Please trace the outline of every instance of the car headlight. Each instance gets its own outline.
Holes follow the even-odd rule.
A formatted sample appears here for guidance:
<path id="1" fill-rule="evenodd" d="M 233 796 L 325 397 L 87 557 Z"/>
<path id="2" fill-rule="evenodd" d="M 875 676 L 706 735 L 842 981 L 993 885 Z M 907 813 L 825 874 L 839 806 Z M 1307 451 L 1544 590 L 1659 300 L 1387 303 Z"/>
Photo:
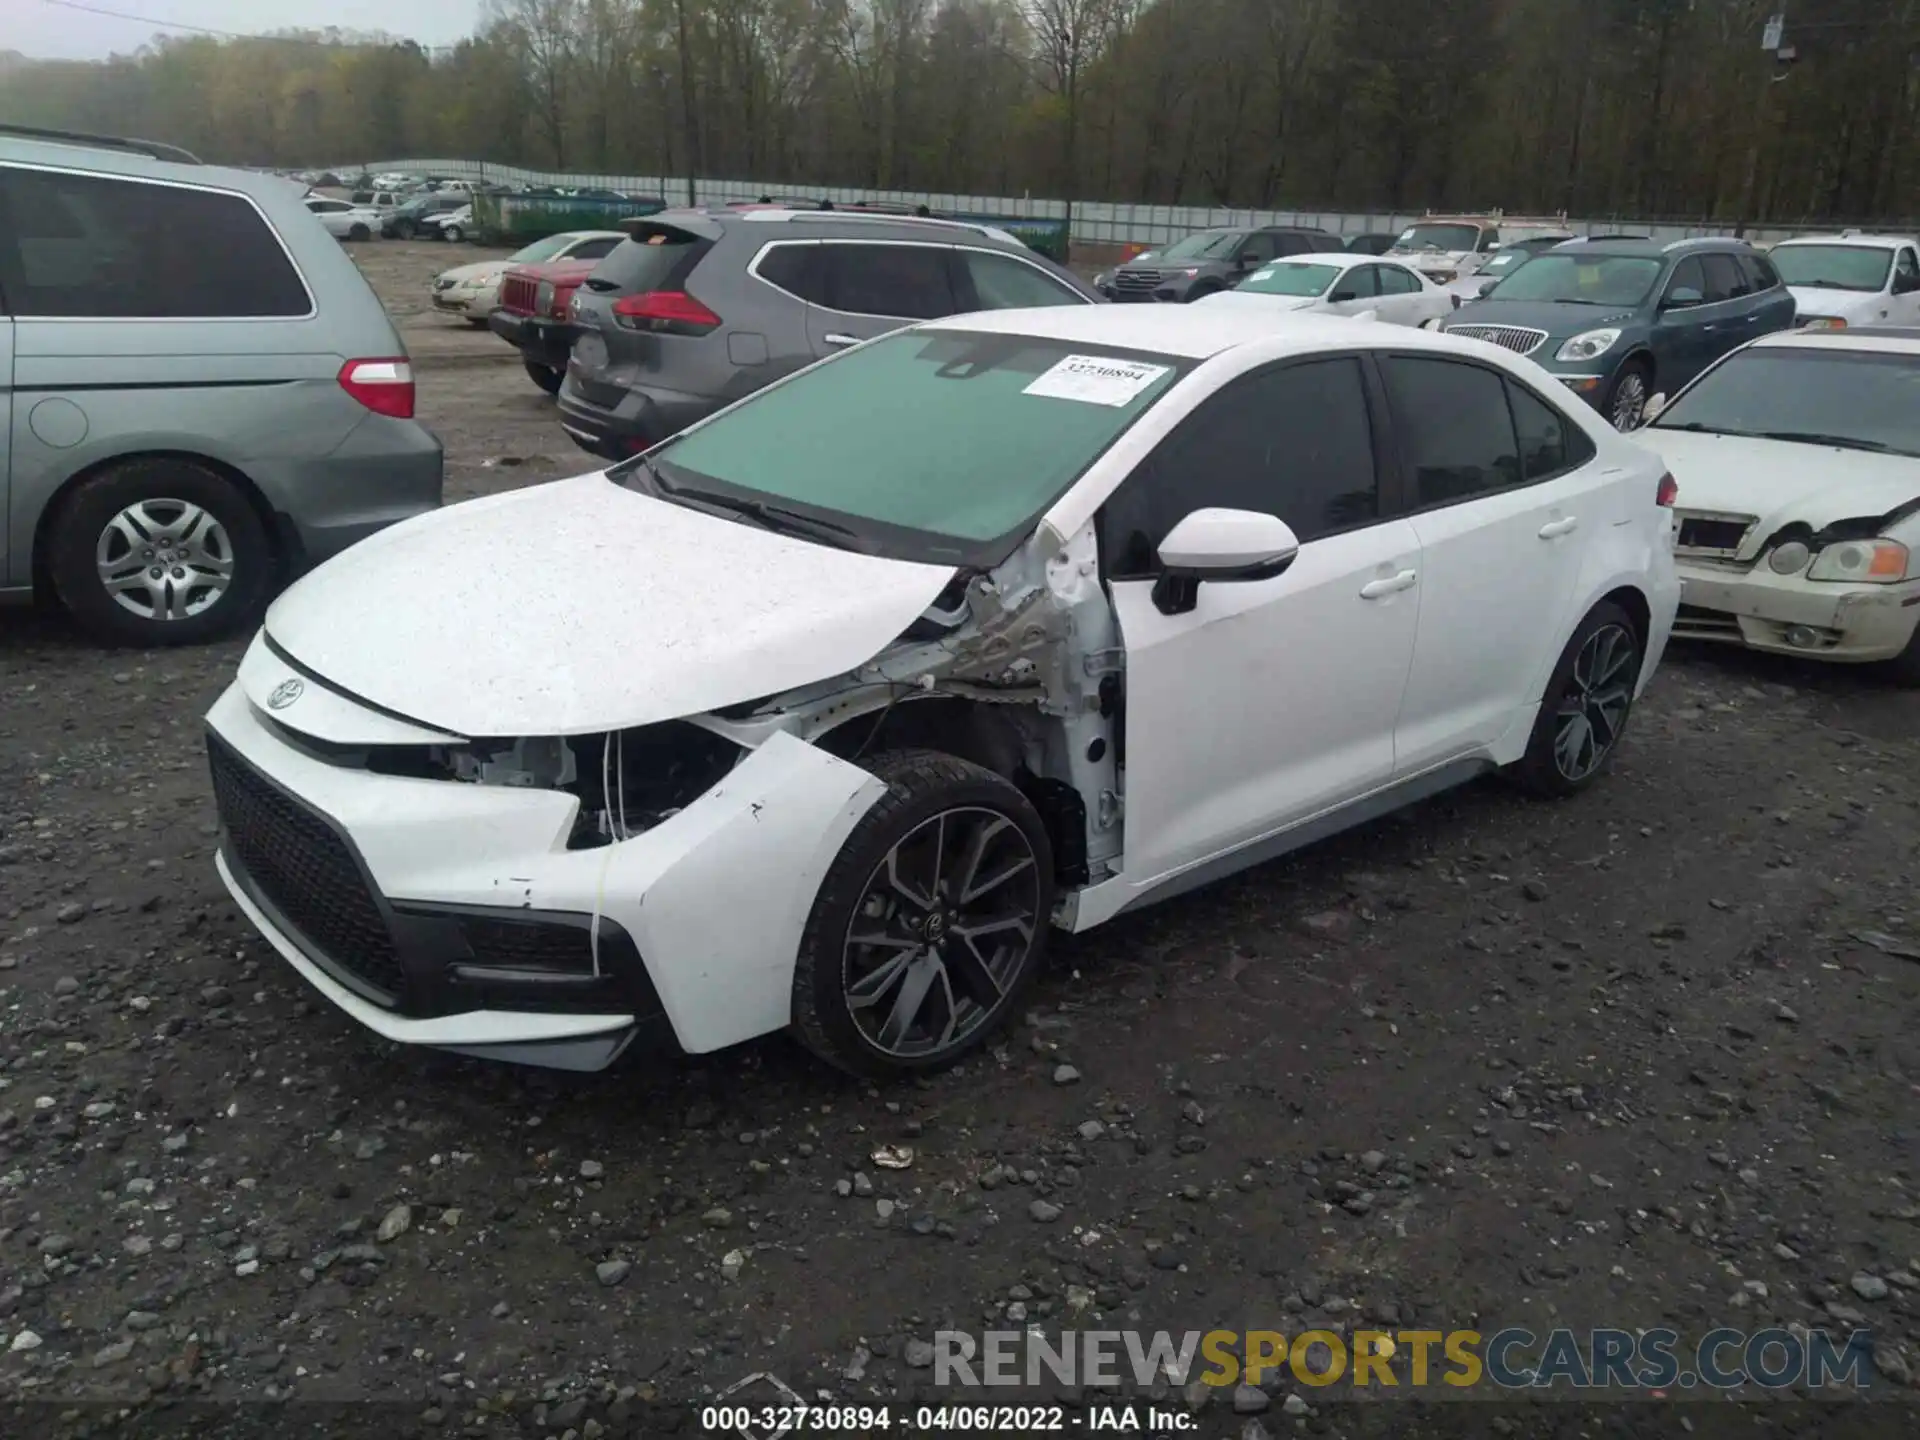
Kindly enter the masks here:
<path id="1" fill-rule="evenodd" d="M 1113 282 L 1113 271 L 1103 271 L 1096 274 L 1093 282 L 1096 288 L 1104 289 L 1111 286 Z"/>
<path id="2" fill-rule="evenodd" d="M 1847 328 L 1847 321 L 1838 317 L 1816 317 L 1807 317 L 1800 328 L 1812 330 L 1839 330 Z"/>
<path id="3" fill-rule="evenodd" d="M 1802 542 L 1792 541 L 1777 547 L 1768 554 L 1767 561 L 1770 569 L 1779 574 L 1786 575 L 1796 574 L 1805 567 L 1811 553 L 1809 547 Z"/>
<path id="4" fill-rule="evenodd" d="M 1908 573 L 1909 549 L 1902 543 L 1885 539 L 1842 542 L 1827 546 L 1816 556 L 1808 573 L 1808 580 L 1862 583 L 1893 583 L 1904 579 Z"/>
<path id="5" fill-rule="evenodd" d="M 1200 273 L 1198 268 L 1187 268 L 1176 272 L 1179 276 L 1190 279 L 1196 277 Z"/>
<path id="6" fill-rule="evenodd" d="M 1564 362 L 1577 362 L 1595 359 L 1603 355 L 1620 340 L 1621 331 L 1616 328 L 1604 328 L 1579 334 L 1566 341 L 1557 351 L 1557 359 Z"/>
<path id="7" fill-rule="evenodd" d="M 555 294 L 552 282 L 543 281 L 538 284 L 536 292 L 535 310 L 539 313 L 545 314 L 551 311 Z"/>

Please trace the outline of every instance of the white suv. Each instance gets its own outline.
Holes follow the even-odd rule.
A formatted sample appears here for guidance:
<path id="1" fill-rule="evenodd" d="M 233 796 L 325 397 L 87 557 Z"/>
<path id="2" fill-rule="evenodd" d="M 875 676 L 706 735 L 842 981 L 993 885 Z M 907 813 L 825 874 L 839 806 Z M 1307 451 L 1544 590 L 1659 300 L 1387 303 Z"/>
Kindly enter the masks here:
<path id="1" fill-rule="evenodd" d="M 1015 1011 L 1052 926 L 1076 932 L 1497 768 L 1550 795 L 1580 790 L 1604 768 L 1674 622 L 1673 485 L 1659 461 L 1614 432 L 1528 361 L 1481 342 L 1349 319 L 1270 320 L 1212 307 L 1066 307 L 960 316 L 865 342 L 793 375 L 609 471 L 462 504 L 385 531 L 300 581 L 279 600 L 209 719 L 223 880 L 254 925 L 325 997 L 389 1039 L 560 1067 L 598 1069 L 636 1039 L 702 1053 L 786 1026 L 837 1066 L 876 1074 L 950 1063 Z"/>

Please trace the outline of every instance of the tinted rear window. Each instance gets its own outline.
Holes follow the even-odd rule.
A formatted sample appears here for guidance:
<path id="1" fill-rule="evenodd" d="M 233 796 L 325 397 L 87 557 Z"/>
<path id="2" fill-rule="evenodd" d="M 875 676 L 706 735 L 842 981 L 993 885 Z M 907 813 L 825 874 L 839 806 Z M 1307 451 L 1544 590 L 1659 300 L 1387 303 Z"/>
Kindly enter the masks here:
<path id="1" fill-rule="evenodd" d="M 635 237 L 616 246 L 599 264 L 588 283 L 592 290 L 619 290 L 634 294 L 679 287 L 711 243 L 684 231 L 665 225 L 636 226 Z"/>
<path id="2" fill-rule="evenodd" d="M 66 318 L 217 318 L 305 316 L 314 308 L 304 284 L 271 228 L 248 198 L 235 194 L 113 178 L 0 167 L 0 290 L 15 315 Z"/>

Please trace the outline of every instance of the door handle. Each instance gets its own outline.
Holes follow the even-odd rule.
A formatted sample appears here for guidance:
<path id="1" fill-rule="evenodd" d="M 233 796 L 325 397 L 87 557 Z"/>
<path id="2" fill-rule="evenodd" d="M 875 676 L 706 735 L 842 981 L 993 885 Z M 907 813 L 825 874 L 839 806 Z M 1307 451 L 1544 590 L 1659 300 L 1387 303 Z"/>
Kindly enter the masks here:
<path id="1" fill-rule="evenodd" d="M 1362 598 L 1370 600 L 1384 597 L 1411 588 L 1416 582 L 1417 572 L 1410 569 L 1400 571 L 1395 576 L 1375 580 L 1363 586 L 1359 593 Z"/>
<path id="2" fill-rule="evenodd" d="M 1568 517 L 1563 519 L 1549 522 L 1537 532 L 1541 539 L 1555 539 L 1571 533 L 1578 528 L 1578 517 Z"/>
<path id="3" fill-rule="evenodd" d="M 830 346 L 841 347 L 856 345 L 860 343 L 860 337 L 838 332 L 825 334 L 823 338 L 824 343 Z"/>

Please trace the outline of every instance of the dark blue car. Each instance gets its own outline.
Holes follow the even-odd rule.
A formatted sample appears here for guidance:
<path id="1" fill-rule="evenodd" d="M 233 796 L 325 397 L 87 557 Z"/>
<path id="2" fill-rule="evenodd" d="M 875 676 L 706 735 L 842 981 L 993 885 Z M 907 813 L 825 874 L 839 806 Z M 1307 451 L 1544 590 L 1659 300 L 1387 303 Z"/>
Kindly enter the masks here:
<path id="1" fill-rule="evenodd" d="M 1624 432 L 1641 424 L 1648 400 L 1657 392 L 1671 395 L 1728 352 L 1758 335 L 1793 327 L 1797 305 L 1767 258 L 1740 240 L 1713 238 L 1664 243 L 1653 240 L 1570 241 L 1527 260 L 1445 322 L 1446 331 L 1493 342 L 1535 360 Z"/>

